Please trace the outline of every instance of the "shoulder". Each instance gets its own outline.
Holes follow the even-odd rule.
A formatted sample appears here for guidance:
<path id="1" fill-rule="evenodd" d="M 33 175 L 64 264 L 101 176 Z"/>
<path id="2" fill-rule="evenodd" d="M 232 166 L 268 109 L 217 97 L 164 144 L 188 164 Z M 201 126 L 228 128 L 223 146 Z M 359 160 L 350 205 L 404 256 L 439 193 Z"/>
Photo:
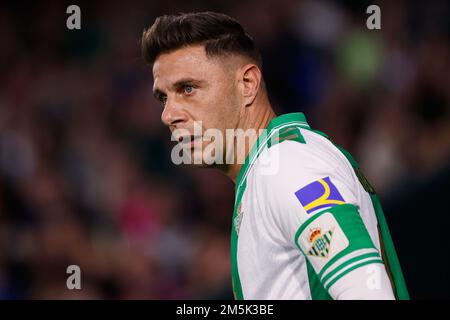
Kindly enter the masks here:
<path id="1" fill-rule="evenodd" d="M 305 142 L 286 140 L 266 147 L 261 153 L 255 162 L 249 177 L 249 184 L 253 185 L 258 197 L 263 200 L 274 211 L 285 211 L 288 207 L 295 208 L 296 212 L 301 212 L 302 220 L 307 219 L 314 210 L 322 209 L 324 204 L 322 200 L 326 198 L 325 202 L 337 204 L 355 203 L 356 199 L 353 171 L 351 165 L 344 156 L 328 139 L 308 130 L 299 129 Z"/>
<path id="2" fill-rule="evenodd" d="M 290 181 L 296 185 L 300 185 L 308 182 L 317 177 L 328 175 L 346 175 L 351 170 L 351 166 L 342 153 L 326 138 L 312 131 L 303 129 L 297 127 L 290 130 L 287 137 L 281 133 L 275 138 L 270 140 L 262 150 L 253 165 L 254 178 L 264 183 L 278 184 L 282 183 L 288 185 Z M 294 129 L 299 131 L 295 134 Z"/>

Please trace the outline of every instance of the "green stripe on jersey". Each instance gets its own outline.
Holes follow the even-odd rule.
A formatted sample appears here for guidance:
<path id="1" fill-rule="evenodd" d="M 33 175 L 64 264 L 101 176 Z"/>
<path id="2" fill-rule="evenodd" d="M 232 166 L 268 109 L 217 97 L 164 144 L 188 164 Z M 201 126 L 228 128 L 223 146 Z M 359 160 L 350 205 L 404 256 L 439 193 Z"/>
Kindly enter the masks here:
<path id="1" fill-rule="evenodd" d="M 369 258 L 378 258 L 379 261 L 381 259 L 379 254 L 375 252 L 373 253 L 363 254 L 347 260 L 332 270 L 325 276 L 321 279 L 322 283 L 327 283 L 327 281 L 349 265 L 361 260 L 363 260 Z"/>
<path id="2" fill-rule="evenodd" d="M 325 289 L 328 290 L 330 289 L 332 285 L 344 276 L 354 270 L 363 266 L 376 263 L 383 264 L 383 261 L 380 259 L 373 259 L 366 261 L 355 265 L 349 268 L 337 276 L 331 281 L 325 285 Z"/>

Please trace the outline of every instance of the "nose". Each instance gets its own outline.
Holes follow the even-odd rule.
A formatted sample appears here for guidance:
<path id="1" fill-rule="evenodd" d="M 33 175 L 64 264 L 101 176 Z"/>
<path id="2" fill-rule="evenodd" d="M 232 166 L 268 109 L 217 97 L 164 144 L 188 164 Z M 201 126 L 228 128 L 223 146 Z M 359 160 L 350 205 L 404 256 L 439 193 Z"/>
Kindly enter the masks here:
<path id="1" fill-rule="evenodd" d="M 170 127 L 174 127 L 178 124 L 187 121 L 185 113 L 183 111 L 181 106 L 177 104 L 169 98 L 167 98 L 166 104 L 162 113 L 161 118 L 162 122 L 167 126 Z"/>

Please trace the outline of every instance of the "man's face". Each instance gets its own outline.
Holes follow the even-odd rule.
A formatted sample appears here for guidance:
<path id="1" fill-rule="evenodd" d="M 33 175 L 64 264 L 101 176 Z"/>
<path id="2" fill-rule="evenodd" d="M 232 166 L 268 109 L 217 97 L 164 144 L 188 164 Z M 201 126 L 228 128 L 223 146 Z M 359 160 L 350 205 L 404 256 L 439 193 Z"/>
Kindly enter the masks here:
<path id="1" fill-rule="evenodd" d="M 205 52 L 204 47 L 199 45 L 182 48 L 170 53 L 160 55 L 154 63 L 153 68 L 154 85 L 153 89 L 155 96 L 164 106 L 161 118 L 164 124 L 168 126 L 172 132 L 176 134 L 179 128 L 187 130 L 193 143 L 183 146 L 191 151 L 193 156 L 195 152 L 201 152 L 200 146 L 203 150 L 211 141 L 205 141 L 201 144 L 197 142 L 194 145 L 194 140 L 202 137 L 194 137 L 194 122 L 201 121 L 202 134 L 204 135 L 206 130 L 214 128 L 220 131 L 225 141 L 225 129 L 234 129 L 238 126 L 240 106 L 237 83 L 236 68 L 232 58 L 224 57 L 208 57 Z"/>

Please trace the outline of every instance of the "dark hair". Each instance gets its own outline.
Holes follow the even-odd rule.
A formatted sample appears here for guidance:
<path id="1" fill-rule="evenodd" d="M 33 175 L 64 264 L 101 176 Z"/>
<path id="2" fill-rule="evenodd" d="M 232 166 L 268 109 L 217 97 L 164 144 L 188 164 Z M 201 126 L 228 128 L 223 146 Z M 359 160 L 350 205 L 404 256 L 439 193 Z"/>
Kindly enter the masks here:
<path id="1" fill-rule="evenodd" d="M 212 56 L 217 55 L 236 54 L 240 54 L 249 58 L 261 68 L 262 64 L 261 56 L 253 40 L 236 20 L 224 14 L 212 12 L 199 12 L 197 13 L 184 13 L 173 15 L 166 15 L 158 17 L 150 28 L 143 32 L 141 43 L 141 47 L 143 58 L 149 65 L 153 65 L 154 62 L 160 54 L 170 52 L 185 47 L 199 44 L 204 46 L 207 55 Z"/>

